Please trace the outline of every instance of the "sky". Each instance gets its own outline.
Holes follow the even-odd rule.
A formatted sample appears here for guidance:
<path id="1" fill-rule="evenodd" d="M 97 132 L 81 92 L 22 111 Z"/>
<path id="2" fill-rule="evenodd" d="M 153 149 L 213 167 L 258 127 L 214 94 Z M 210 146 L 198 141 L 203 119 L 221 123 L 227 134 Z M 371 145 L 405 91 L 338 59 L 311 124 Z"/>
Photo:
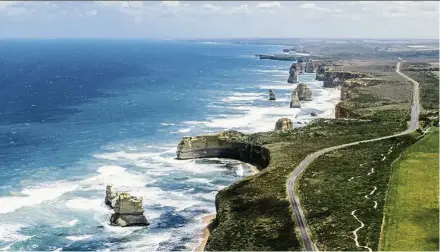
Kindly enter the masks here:
<path id="1" fill-rule="evenodd" d="M 387 2 L 377 1 L 319 1 L 315 2 L 295 1 L 166 1 L 82 1 L 62 2 L 0 1 L 0 38 L 140 38 L 163 39 L 252 38 L 392 38 L 439 39 L 439 3 L 434 1 L 391 1 Z"/>

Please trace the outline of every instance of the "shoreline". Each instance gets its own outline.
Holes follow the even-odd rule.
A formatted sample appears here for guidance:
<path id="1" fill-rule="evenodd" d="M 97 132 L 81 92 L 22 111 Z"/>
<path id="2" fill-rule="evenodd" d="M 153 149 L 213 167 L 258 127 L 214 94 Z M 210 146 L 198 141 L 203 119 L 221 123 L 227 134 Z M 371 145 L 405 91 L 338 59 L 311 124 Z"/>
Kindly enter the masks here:
<path id="1" fill-rule="evenodd" d="M 191 251 L 195 252 L 203 252 L 204 250 L 210 234 L 209 226 L 216 217 L 216 213 L 213 213 L 202 217 L 202 220 L 205 225 L 202 235 L 203 240 L 201 242 L 198 246 Z M 244 166 L 245 166 L 251 170 L 254 173 L 247 175 L 250 176 L 257 174 L 260 171 L 254 166 L 244 162 L 242 162 Z M 243 176 L 246 177 L 248 176 Z"/>

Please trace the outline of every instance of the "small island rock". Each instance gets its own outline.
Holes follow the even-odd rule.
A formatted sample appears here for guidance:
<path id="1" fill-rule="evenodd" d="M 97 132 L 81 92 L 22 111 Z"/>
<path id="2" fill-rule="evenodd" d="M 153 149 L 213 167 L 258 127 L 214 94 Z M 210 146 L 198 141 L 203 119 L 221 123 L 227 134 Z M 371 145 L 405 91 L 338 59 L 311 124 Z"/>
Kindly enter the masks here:
<path id="1" fill-rule="evenodd" d="M 281 118 L 276 122 L 275 129 L 277 131 L 282 131 L 289 130 L 293 128 L 293 125 L 291 120 L 287 118 Z"/>
<path id="2" fill-rule="evenodd" d="M 272 89 L 269 89 L 269 100 L 276 100 L 275 94 L 273 93 Z"/>

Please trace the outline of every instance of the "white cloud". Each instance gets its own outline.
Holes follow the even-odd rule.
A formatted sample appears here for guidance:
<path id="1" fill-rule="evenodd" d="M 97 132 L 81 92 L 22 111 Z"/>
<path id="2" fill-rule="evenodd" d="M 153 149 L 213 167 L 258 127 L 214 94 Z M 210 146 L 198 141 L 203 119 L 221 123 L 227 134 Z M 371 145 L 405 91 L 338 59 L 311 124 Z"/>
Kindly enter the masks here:
<path id="1" fill-rule="evenodd" d="M 315 10 L 317 11 L 328 12 L 332 12 L 332 10 L 325 8 L 319 7 L 314 3 L 305 3 L 301 5 L 300 4 L 300 8 L 307 9 Z"/>
<path id="2" fill-rule="evenodd" d="M 249 6 L 246 4 L 245 4 L 238 6 L 234 7 L 233 6 L 227 14 L 242 14 L 251 15 L 251 13 L 249 9 Z"/>
<path id="3" fill-rule="evenodd" d="M 257 8 L 268 9 L 277 8 L 281 8 L 281 6 L 280 2 L 276 1 L 272 1 L 274 2 L 262 2 L 256 5 Z"/>
<path id="4" fill-rule="evenodd" d="M 164 5 L 168 7 L 178 7 L 180 6 L 180 2 L 178 1 L 161 1 L 162 5 Z"/>
<path id="5" fill-rule="evenodd" d="M 216 11 L 218 11 L 222 9 L 222 7 L 220 6 L 209 4 L 203 4 L 201 7 L 205 9 Z"/>

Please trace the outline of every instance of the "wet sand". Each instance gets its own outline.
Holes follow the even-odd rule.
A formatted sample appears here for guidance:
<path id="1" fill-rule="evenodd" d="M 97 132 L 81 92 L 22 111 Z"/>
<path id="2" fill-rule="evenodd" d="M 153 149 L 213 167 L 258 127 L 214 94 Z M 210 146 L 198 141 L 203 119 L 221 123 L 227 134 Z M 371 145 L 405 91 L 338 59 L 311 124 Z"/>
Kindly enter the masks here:
<path id="1" fill-rule="evenodd" d="M 206 226 L 203 231 L 203 240 L 201 244 L 197 246 L 194 250 L 195 252 L 199 252 L 204 251 L 204 249 L 206 245 L 210 232 L 208 228 L 208 225 L 215 219 L 216 215 L 217 214 L 213 214 L 206 216 L 202 218 L 203 222 L 207 225 Z"/>

